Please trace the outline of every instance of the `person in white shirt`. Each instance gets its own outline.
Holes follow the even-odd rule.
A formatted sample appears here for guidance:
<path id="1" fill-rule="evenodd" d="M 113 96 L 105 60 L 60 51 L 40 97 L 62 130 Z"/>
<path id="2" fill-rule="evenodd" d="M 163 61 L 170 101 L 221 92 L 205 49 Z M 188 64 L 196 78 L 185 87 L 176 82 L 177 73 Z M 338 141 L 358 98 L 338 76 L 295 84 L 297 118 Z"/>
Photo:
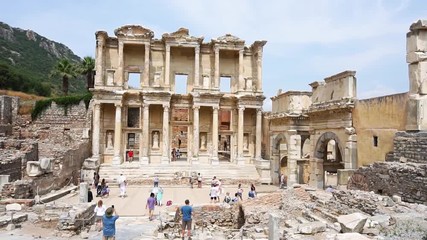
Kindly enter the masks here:
<path id="1" fill-rule="evenodd" d="M 120 194 L 119 197 L 123 197 L 124 198 L 126 194 L 126 187 L 127 183 L 126 178 L 123 174 L 121 174 L 118 179 L 119 186 L 120 190 Z"/>
<path id="2" fill-rule="evenodd" d="M 214 186 L 212 186 L 210 191 L 210 195 L 211 203 L 215 203 L 217 200 L 218 188 Z"/>
<path id="3" fill-rule="evenodd" d="M 95 208 L 94 207 L 95 217 L 96 226 L 98 231 L 101 231 L 103 227 L 102 224 L 102 219 L 104 215 L 107 208 L 103 205 L 103 201 L 101 200 L 99 200 Z"/>

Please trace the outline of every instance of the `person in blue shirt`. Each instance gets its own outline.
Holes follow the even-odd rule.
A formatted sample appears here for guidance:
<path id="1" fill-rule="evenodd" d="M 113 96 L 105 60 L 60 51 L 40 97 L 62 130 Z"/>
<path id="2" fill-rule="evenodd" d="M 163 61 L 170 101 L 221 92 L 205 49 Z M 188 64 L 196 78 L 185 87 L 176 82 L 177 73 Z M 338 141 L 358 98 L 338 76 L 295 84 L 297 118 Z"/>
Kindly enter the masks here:
<path id="1" fill-rule="evenodd" d="M 115 210 L 113 205 L 112 207 L 107 208 L 107 210 L 106 210 L 102 220 L 103 222 L 103 240 L 115 240 L 115 223 L 119 216 Z M 113 215 L 114 213 L 114 217 Z"/>
<path id="2" fill-rule="evenodd" d="M 184 239 L 185 235 L 185 229 L 187 229 L 187 235 L 189 240 L 191 239 L 191 231 L 192 217 L 192 213 L 193 209 L 192 208 L 189 204 L 190 203 L 188 199 L 186 200 L 185 201 L 185 205 L 181 207 L 182 219 L 182 239 Z"/>

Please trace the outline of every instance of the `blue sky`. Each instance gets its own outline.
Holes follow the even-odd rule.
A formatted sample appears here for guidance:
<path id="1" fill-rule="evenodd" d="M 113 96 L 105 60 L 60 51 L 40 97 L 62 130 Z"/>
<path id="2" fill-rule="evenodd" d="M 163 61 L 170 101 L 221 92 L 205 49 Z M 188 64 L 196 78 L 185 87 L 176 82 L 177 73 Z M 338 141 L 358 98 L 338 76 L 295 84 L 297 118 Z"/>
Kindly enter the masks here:
<path id="1" fill-rule="evenodd" d="M 68 1 L 46 0 L 42 1 L 4 0 L 0 20 L 14 27 L 25 29 L 31 29 L 40 34 L 68 46 L 79 56 L 95 55 L 95 38 L 94 33 L 98 30 L 105 30 L 112 36 L 115 29 L 126 24 L 137 24 L 153 29 L 156 38 L 161 38 L 162 33 L 175 31 L 180 27 L 188 27 L 192 36 L 204 36 L 206 41 L 230 33 L 244 39 L 248 45 L 257 40 L 268 40 L 264 49 L 263 70 L 263 87 L 266 98 L 265 111 L 272 107 L 269 98 L 275 95 L 278 89 L 302 91 L 310 91 L 309 83 L 322 80 L 326 77 L 345 70 L 356 70 L 358 98 L 366 98 L 408 91 L 407 65 L 405 61 L 406 47 L 406 34 L 411 23 L 419 19 L 427 19 L 427 8 L 424 0 L 278 0 L 265 1 L 255 0 L 221 0 L 213 1 L 191 0 L 162 0 L 150 1 L 128 0 L 119 1 L 111 0 L 95 0 L 91 1 L 79 0 Z"/>

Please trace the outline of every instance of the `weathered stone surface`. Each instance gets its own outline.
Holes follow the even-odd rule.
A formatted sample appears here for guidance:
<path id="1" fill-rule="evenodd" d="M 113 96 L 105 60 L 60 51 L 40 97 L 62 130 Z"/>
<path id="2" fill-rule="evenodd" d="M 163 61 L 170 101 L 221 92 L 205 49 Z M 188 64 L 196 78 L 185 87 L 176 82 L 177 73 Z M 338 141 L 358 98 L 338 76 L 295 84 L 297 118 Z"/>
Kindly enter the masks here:
<path id="1" fill-rule="evenodd" d="M 20 204 L 16 203 L 14 203 L 6 205 L 6 211 L 20 211 L 22 210 L 22 206 Z"/>
<path id="2" fill-rule="evenodd" d="M 309 222 L 311 223 L 307 223 L 299 225 L 298 228 L 299 233 L 311 235 L 316 233 L 323 232 L 326 230 L 326 224 L 321 222 Z"/>
<path id="3" fill-rule="evenodd" d="M 354 232 L 361 233 L 368 217 L 360 213 L 354 213 L 352 214 L 339 216 L 337 219 L 340 224 L 341 228 L 342 233 Z"/>
<path id="4" fill-rule="evenodd" d="M 369 240 L 370 238 L 364 236 L 364 235 L 357 233 L 344 233 L 342 234 L 337 234 L 335 238 L 335 240 Z"/>

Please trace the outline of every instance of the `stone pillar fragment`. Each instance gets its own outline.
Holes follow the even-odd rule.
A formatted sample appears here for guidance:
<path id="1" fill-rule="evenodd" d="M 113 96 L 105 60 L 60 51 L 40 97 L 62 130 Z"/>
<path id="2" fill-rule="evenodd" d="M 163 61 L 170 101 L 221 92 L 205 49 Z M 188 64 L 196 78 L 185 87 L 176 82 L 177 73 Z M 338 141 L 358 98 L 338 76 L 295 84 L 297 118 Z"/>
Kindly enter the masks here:
<path id="1" fill-rule="evenodd" d="M 163 110 L 164 108 L 163 115 L 163 131 L 162 129 L 163 135 L 163 139 L 162 156 L 161 163 L 163 164 L 167 164 L 170 162 L 169 153 L 170 152 L 169 145 L 169 105 L 163 105 Z"/>
<path id="2" fill-rule="evenodd" d="M 140 163 L 141 165 L 145 165 L 149 163 L 148 150 L 149 150 L 150 142 L 149 120 L 149 104 L 143 104 L 143 110 L 142 133 L 142 137 L 140 143 L 142 147 L 142 151 L 140 153 L 141 157 L 140 159 Z"/>
<path id="3" fill-rule="evenodd" d="M 124 43 L 119 41 L 118 58 L 118 71 L 117 69 L 118 76 L 117 81 L 117 85 L 121 87 L 123 86 L 124 78 L 124 52 L 123 54 L 124 47 Z"/>
<path id="4" fill-rule="evenodd" d="M 239 91 L 240 91 L 244 90 L 245 86 L 245 81 L 243 75 L 243 65 L 244 67 L 243 60 L 243 54 L 244 50 L 239 50 L 239 66 L 238 81 Z"/>
<path id="5" fill-rule="evenodd" d="M 120 165 L 122 162 L 121 149 L 121 145 L 122 125 L 121 117 L 122 109 L 122 105 L 120 104 L 116 104 L 115 118 L 115 122 L 114 141 L 114 155 L 112 163 L 114 165 Z"/>
<path id="6" fill-rule="evenodd" d="M 280 216 L 276 213 L 270 213 L 269 216 L 268 228 L 269 230 L 269 235 L 268 239 L 271 240 L 279 240 L 280 238 L 280 228 L 279 230 L 280 224 Z"/>
<path id="7" fill-rule="evenodd" d="M 353 134 L 349 136 L 346 143 L 345 152 L 345 169 L 353 169 L 357 168 L 357 135 L 355 134 Z"/>
<path id="8" fill-rule="evenodd" d="M 166 45 L 166 51 L 165 68 L 164 85 L 165 87 L 169 87 L 170 85 L 170 53 L 170 45 Z"/>
<path id="9" fill-rule="evenodd" d="M 219 87 L 220 78 L 219 69 L 219 48 L 217 47 L 214 49 L 215 53 L 215 64 L 214 68 L 215 72 L 214 77 L 214 88 L 218 89 Z"/>
<path id="10" fill-rule="evenodd" d="M 262 123 L 262 109 L 260 108 L 255 111 L 257 111 L 256 126 L 256 133 L 255 158 L 257 160 L 261 160 L 261 151 L 262 133 L 261 125 Z"/>
<path id="11" fill-rule="evenodd" d="M 219 164 L 218 153 L 218 127 L 219 129 L 218 122 L 218 107 L 216 106 L 214 107 L 213 108 L 213 112 L 212 117 L 213 115 L 212 134 L 212 140 L 213 150 L 211 162 L 212 165 L 217 165 Z"/>
<path id="12" fill-rule="evenodd" d="M 97 35 L 96 57 L 95 61 L 96 65 L 95 68 L 96 72 L 95 79 L 95 86 L 103 85 L 104 77 L 104 61 L 103 63 L 104 56 L 104 52 L 105 42 L 104 35 L 98 34 L 100 35 Z"/>
<path id="13" fill-rule="evenodd" d="M 200 75 L 199 71 L 200 67 L 200 47 L 198 44 L 195 48 L 195 61 L 194 78 L 194 84 L 193 88 L 197 88 L 199 87 L 200 79 Z"/>
<path id="14" fill-rule="evenodd" d="M 88 183 L 86 182 L 82 182 L 80 183 L 79 196 L 79 202 L 82 203 L 87 203 L 88 201 Z"/>
<path id="15" fill-rule="evenodd" d="M 256 63 L 257 73 L 256 90 L 256 91 L 260 92 L 262 89 L 262 48 L 260 48 L 257 53 Z"/>
<path id="16" fill-rule="evenodd" d="M 143 83 L 142 85 L 146 87 L 149 86 L 149 82 L 150 58 L 150 44 L 145 44 L 145 53 L 144 66 L 143 79 Z"/>
<path id="17" fill-rule="evenodd" d="M 199 144 L 199 112 L 200 106 L 193 106 L 193 140 L 194 138 L 193 150 L 192 163 L 198 163 Z"/>
<path id="18" fill-rule="evenodd" d="M 238 110 L 239 110 L 238 117 L 238 151 L 237 164 L 243 164 L 245 163 L 245 159 L 243 153 L 243 147 L 244 129 L 244 107 L 239 107 Z"/>
<path id="19" fill-rule="evenodd" d="M 100 107 L 101 107 L 99 103 L 95 103 L 94 106 L 93 120 L 93 124 L 92 145 L 92 153 L 94 158 L 99 159 L 100 149 L 100 125 L 101 127 L 100 118 Z"/>
<path id="20" fill-rule="evenodd" d="M 413 130 L 419 131 L 423 130 L 427 130 L 427 117 L 425 116 L 427 112 L 427 20 L 420 20 L 410 25 L 410 32 L 407 33 L 407 54 L 406 58 L 408 65 L 410 89 L 409 90 L 409 94 L 410 94 L 407 106 L 407 113 L 406 130 L 410 131 Z"/>
<path id="21" fill-rule="evenodd" d="M 313 158 L 314 159 L 310 159 L 310 170 L 311 168 L 310 176 L 310 180 L 309 185 L 316 188 L 323 189 L 324 185 L 324 178 L 323 163 L 323 159 Z"/>
<path id="22" fill-rule="evenodd" d="M 288 186 L 292 186 L 294 184 L 298 183 L 297 168 L 297 160 L 301 158 L 301 136 L 297 134 L 296 135 L 296 131 L 290 131 L 289 143 L 288 150 L 288 172 L 287 176 L 288 176 L 287 184 Z"/>

